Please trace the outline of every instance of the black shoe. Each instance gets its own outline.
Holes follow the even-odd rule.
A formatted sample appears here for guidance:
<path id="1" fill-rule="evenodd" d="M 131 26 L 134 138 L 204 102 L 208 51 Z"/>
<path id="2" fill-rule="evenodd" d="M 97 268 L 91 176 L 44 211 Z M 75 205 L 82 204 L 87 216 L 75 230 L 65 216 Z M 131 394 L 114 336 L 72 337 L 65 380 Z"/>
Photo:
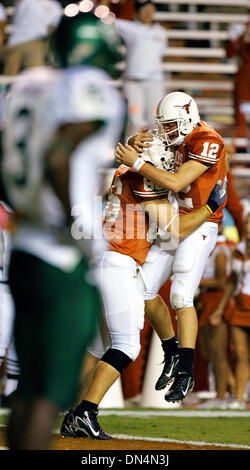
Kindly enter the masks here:
<path id="1" fill-rule="evenodd" d="M 98 411 L 92 410 L 80 412 L 75 410 L 74 412 L 73 431 L 78 435 L 76 436 L 86 437 L 86 436 L 92 439 L 101 440 L 109 440 L 114 439 L 112 436 L 104 432 L 99 424 L 97 420 Z"/>
<path id="2" fill-rule="evenodd" d="M 79 435 L 75 432 L 73 428 L 74 420 L 74 413 L 72 409 L 70 409 L 65 415 L 61 425 L 60 431 L 60 435 L 64 437 L 79 437 Z"/>
<path id="3" fill-rule="evenodd" d="M 155 390 L 160 390 L 164 389 L 167 385 L 171 383 L 176 375 L 178 370 L 179 359 L 179 355 L 175 355 L 169 356 L 165 355 L 164 361 L 164 365 L 162 373 L 157 381 L 155 385 Z"/>
<path id="4" fill-rule="evenodd" d="M 179 371 L 175 379 L 173 384 L 170 389 L 165 396 L 165 400 L 169 402 L 178 402 L 182 400 L 189 394 L 192 392 L 194 385 L 194 380 L 193 376 L 184 371 Z"/>
<path id="5" fill-rule="evenodd" d="M 1 408 L 12 408 L 13 402 L 15 398 L 16 393 L 15 389 L 11 394 L 7 395 L 2 394 L 1 399 Z"/>

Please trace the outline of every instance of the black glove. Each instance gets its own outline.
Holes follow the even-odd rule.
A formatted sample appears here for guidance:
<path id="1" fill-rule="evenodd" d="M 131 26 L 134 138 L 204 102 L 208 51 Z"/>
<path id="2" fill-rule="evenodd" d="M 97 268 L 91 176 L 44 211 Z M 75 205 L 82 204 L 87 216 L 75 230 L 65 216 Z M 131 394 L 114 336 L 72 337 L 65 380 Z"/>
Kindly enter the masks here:
<path id="1" fill-rule="evenodd" d="M 223 185 L 221 180 L 218 180 L 212 191 L 206 204 L 207 208 L 210 209 L 210 212 L 213 213 L 223 204 L 226 199 L 227 195 L 227 176 L 224 180 Z"/>

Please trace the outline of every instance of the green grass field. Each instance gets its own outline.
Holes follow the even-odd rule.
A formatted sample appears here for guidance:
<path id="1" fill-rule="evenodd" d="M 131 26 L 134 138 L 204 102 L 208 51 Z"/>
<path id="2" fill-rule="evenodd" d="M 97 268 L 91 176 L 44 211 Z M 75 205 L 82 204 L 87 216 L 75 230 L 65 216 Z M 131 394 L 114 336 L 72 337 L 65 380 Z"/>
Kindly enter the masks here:
<path id="1" fill-rule="evenodd" d="M 126 410 L 100 410 L 99 421 L 104 430 L 115 435 L 119 434 L 142 437 L 186 441 L 227 444 L 233 444 L 249 446 L 250 450 L 250 412 L 238 412 L 235 416 L 226 412 L 219 413 L 213 412 L 214 417 L 207 416 L 206 413 L 200 414 L 199 418 L 196 410 L 185 410 L 185 417 L 181 416 L 181 411 L 170 412 L 169 410 L 145 410 L 133 409 L 131 413 Z M 0 424 L 5 425 L 7 421 L 7 415 L 0 415 Z"/>
<path id="2" fill-rule="evenodd" d="M 136 436 L 159 438 L 163 438 L 177 440 L 227 444 L 231 443 L 245 445 L 250 445 L 250 422 L 249 418 L 229 418 L 225 417 L 211 418 L 202 418 L 190 417 L 190 418 L 162 416 L 143 418 L 135 418 L 116 416 L 112 415 L 104 417 L 100 416 L 99 420 L 102 427 L 108 432 L 112 434 L 124 434 Z"/>

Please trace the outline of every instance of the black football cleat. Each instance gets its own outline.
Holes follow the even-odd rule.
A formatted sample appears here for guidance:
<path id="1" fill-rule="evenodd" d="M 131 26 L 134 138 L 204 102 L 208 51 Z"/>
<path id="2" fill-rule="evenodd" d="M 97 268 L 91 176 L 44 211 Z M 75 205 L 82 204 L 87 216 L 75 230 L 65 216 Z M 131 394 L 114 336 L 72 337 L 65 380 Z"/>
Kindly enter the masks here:
<path id="1" fill-rule="evenodd" d="M 171 383 L 172 383 L 177 374 L 178 370 L 179 359 L 179 355 L 175 355 L 169 356 L 165 355 L 164 361 L 164 365 L 162 373 L 158 379 L 155 385 L 155 389 L 157 390 L 161 390 Z"/>
<path id="2" fill-rule="evenodd" d="M 60 435 L 64 437 L 79 437 L 73 428 L 74 420 L 74 413 L 72 409 L 70 409 L 65 415 L 60 428 Z"/>
<path id="3" fill-rule="evenodd" d="M 173 384 L 165 396 L 165 400 L 168 402 L 178 402 L 183 400 L 187 395 L 191 393 L 194 387 L 194 380 L 193 376 L 184 371 L 179 371 L 173 383 Z"/>
<path id="4" fill-rule="evenodd" d="M 101 440 L 109 440 L 114 439 L 112 436 L 104 432 L 97 420 L 98 411 L 91 410 L 80 412 L 76 410 L 74 412 L 74 418 L 73 427 L 74 431 L 77 435 L 77 437 L 88 437 L 92 439 Z"/>

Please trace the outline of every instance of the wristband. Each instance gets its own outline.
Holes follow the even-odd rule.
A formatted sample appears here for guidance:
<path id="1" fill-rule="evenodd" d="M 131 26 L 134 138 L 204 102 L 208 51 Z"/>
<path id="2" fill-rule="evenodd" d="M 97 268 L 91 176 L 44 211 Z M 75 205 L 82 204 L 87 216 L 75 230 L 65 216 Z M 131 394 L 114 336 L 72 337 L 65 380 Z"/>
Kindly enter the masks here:
<path id="1" fill-rule="evenodd" d="M 207 203 L 205 206 L 212 215 L 213 213 L 211 209 L 208 205 Z"/>
<path id="2" fill-rule="evenodd" d="M 142 167 L 145 163 L 145 162 L 142 158 L 138 157 L 135 161 L 133 165 L 133 167 L 138 173 Z"/>

